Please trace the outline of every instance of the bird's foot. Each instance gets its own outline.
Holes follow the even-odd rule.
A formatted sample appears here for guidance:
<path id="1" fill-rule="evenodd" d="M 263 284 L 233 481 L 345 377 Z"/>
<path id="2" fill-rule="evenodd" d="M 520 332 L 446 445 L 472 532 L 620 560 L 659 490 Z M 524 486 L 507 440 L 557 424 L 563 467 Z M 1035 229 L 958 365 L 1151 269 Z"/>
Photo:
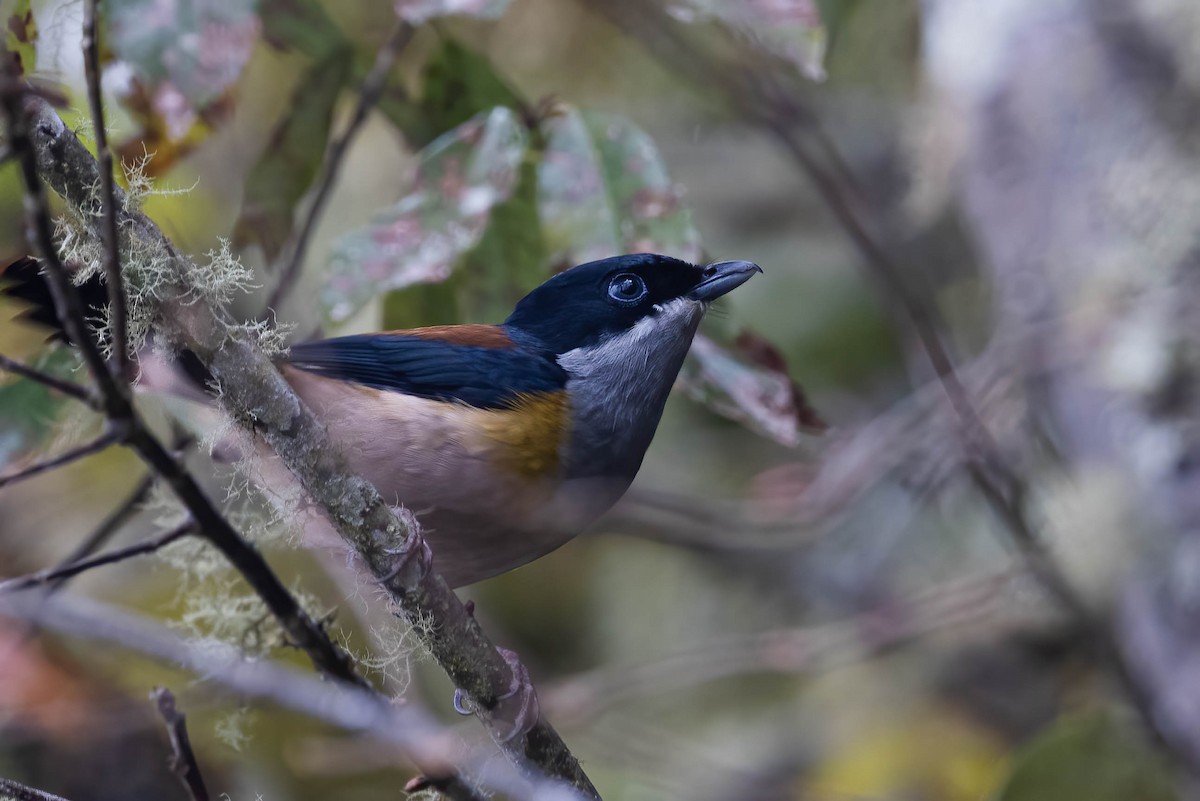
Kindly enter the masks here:
<path id="1" fill-rule="evenodd" d="M 386 586 L 391 584 L 398 579 L 401 586 L 405 588 L 413 588 L 432 570 L 432 551 L 420 530 L 413 530 L 405 540 L 398 551 L 394 555 L 394 561 L 387 573 L 379 578 L 380 583 Z"/>
<path id="2" fill-rule="evenodd" d="M 491 709 L 477 708 L 462 690 L 456 690 L 454 696 L 454 708 L 462 715 L 478 714 L 499 724 L 499 742 L 507 742 L 530 731 L 540 718 L 540 706 L 527 669 L 515 652 L 502 648 L 496 648 L 509 665 L 512 678 L 509 690 L 498 697 Z"/>

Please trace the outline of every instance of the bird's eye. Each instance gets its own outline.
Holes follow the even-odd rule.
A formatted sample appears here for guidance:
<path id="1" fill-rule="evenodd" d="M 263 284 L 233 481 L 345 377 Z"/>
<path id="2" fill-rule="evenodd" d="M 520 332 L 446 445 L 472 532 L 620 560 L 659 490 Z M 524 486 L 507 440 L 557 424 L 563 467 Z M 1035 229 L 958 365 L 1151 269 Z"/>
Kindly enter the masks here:
<path id="1" fill-rule="evenodd" d="M 648 291 L 644 280 L 635 274 L 622 273 L 611 279 L 608 286 L 608 295 L 614 300 L 623 304 L 632 304 L 644 298 Z"/>

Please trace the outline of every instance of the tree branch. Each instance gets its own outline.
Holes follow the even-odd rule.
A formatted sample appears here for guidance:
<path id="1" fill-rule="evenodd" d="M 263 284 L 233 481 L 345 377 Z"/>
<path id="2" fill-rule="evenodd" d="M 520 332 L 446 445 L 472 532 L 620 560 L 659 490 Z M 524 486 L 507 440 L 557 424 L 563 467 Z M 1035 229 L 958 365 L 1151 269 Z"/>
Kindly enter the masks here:
<path id="1" fill-rule="evenodd" d="M 26 188 L 25 200 L 31 238 L 45 261 L 48 282 L 62 327 L 81 351 L 100 392 L 103 408 L 116 434 L 162 477 L 188 509 L 200 531 L 250 583 L 294 643 L 308 654 L 316 667 L 331 676 L 367 687 L 348 656 L 329 639 L 320 625 L 306 613 L 260 555 L 236 532 L 186 469 L 151 432 L 132 405 L 127 384 L 118 382 L 109 370 L 86 323 L 84 307 L 53 242 L 49 210 L 39 171 L 62 169 L 61 153 L 47 147 L 48 143 L 71 141 L 77 157 L 86 157 L 90 181 L 72 187 L 68 201 L 84 209 L 92 188 L 99 180 L 97 163 L 74 135 L 70 133 L 46 101 L 28 92 L 13 75 L 7 75 L 0 97 L 8 125 L 10 147 L 19 156 Z"/>
<path id="2" fill-rule="evenodd" d="M 157 317 L 161 333 L 195 353 L 219 382 L 222 402 L 238 421 L 262 436 L 390 594 L 404 616 L 423 636 L 424 644 L 467 699 L 502 751 L 522 768 L 564 780 L 591 799 L 599 796 L 558 733 L 536 711 L 531 689 L 514 695 L 514 689 L 526 686 L 527 671 L 511 656 L 498 651 L 447 584 L 429 569 L 429 548 L 412 520 L 402 522 L 369 482 L 353 474 L 318 422 L 304 406 L 249 335 L 229 325 L 220 312 L 189 291 L 188 277 L 195 271 L 147 217 L 118 203 L 119 231 L 139 240 L 139 252 L 153 251 L 177 275 L 177 292 L 162 291 Z M 34 160 L 36 169 L 26 176 L 35 218 L 45 215 L 39 173 L 71 206 L 82 207 L 98 177 L 97 163 L 47 103 L 31 96 L 26 102 L 35 136 L 21 135 L 26 128 L 25 112 L 10 89 L 5 105 L 14 134 L 9 142 L 27 167 Z M 147 431 L 135 429 L 130 441 L 148 463 L 161 472 L 192 513 L 200 529 L 243 571 L 264 562 L 240 540 L 188 475 Z M 347 660 L 319 649 L 324 635 L 281 587 L 282 595 L 263 598 L 279 614 L 271 602 L 287 600 L 295 615 L 280 617 L 287 631 L 310 649 L 310 657 L 328 656 L 324 669 L 351 668 Z"/>
<path id="3" fill-rule="evenodd" d="M 169 544 L 195 531 L 195 524 L 190 520 L 179 526 L 139 543 L 88 559 L 81 559 L 69 562 L 63 566 L 46 570 L 0 582 L 0 594 L 23 590 L 47 584 L 57 585 L 64 580 L 95 568 L 120 562 L 138 556 L 155 552 Z"/>
<path id="4" fill-rule="evenodd" d="M 78 384 L 46 373 L 23 363 L 0 354 L 0 369 L 44 385 L 54 390 L 80 401 L 93 408 L 98 408 L 98 403 L 88 389 Z"/>
<path id="5" fill-rule="evenodd" d="M 62 571 L 75 565 L 85 559 L 96 550 L 101 547 L 133 517 L 139 505 L 148 497 L 156 479 L 156 474 L 149 472 L 139 483 L 126 499 L 103 520 L 87 538 L 83 541 L 51 571 Z M 70 576 L 66 575 L 51 579 L 50 592 L 60 588 Z"/>
<path id="6" fill-rule="evenodd" d="M 109 300 L 109 316 L 111 357 L 113 370 L 118 379 L 128 384 L 134 379 L 129 351 L 127 307 L 119 253 L 113 155 L 107 139 L 100 81 L 100 71 L 96 32 L 97 0 L 85 0 L 83 22 L 83 51 L 88 97 L 95 137 L 100 173 L 101 232 L 104 249 L 103 267 Z"/>
<path id="7" fill-rule="evenodd" d="M 888 602 L 845 619 L 823 624 L 777 629 L 764 632 L 709 640 L 641 665 L 599 669 L 571 678 L 554 687 L 547 699 L 547 706 L 559 711 L 578 725 L 587 725 L 607 709 L 629 701 L 679 690 L 719 679 L 749 673 L 810 673 L 829 670 L 902 646 L 933 633 L 970 623 L 977 625 L 998 615 L 1010 598 L 1014 572 L 1010 569 L 949 581 L 909 597 Z"/>
<path id="8" fill-rule="evenodd" d="M 69 464 L 97 453 L 117 443 L 122 439 L 123 435 L 119 430 L 112 429 L 90 442 L 72 449 L 60 455 L 30 465 L 16 472 L 6 475 L 0 476 L 0 488 L 28 479 L 46 472 Z"/>
<path id="9" fill-rule="evenodd" d="M 68 801 L 62 797 L 24 785 L 9 779 L 0 778 L 0 801 Z"/>
<path id="10" fill-rule="evenodd" d="M 338 176 L 342 162 L 351 143 L 357 135 L 369 112 L 378 102 L 386 87 L 388 76 L 397 59 L 414 35 L 415 29 L 405 21 L 399 20 L 378 52 L 372 68 L 364 80 L 354 112 L 345 130 L 330 145 L 324 159 L 316 193 L 299 229 L 292 237 L 292 243 L 283 252 L 288 254 L 288 260 L 279 274 L 267 303 L 268 308 L 277 309 L 296 286 L 309 242 Z"/>
<path id="11" fill-rule="evenodd" d="M 157 709 L 165 724 L 172 750 L 170 765 L 172 770 L 178 777 L 193 801 L 208 801 L 209 795 L 191 744 L 186 725 L 186 716 L 177 709 L 175 696 L 167 688 L 157 687 L 150 694 L 150 698 L 155 702 Z"/>

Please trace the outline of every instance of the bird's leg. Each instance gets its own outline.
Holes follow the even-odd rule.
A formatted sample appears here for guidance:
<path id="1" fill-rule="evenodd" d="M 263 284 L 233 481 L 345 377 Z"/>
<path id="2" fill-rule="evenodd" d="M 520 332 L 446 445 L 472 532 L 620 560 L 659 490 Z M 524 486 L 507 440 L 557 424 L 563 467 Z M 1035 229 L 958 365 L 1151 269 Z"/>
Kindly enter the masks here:
<path id="1" fill-rule="evenodd" d="M 432 570 L 432 551 L 420 530 L 414 526 L 395 555 L 395 559 L 390 570 L 379 578 L 380 583 L 387 586 L 398 579 L 401 588 L 408 589 L 416 586 Z"/>
<path id="2" fill-rule="evenodd" d="M 479 714 L 503 724 L 508 729 L 499 736 L 500 742 L 507 742 L 530 731 L 540 717 L 540 706 L 526 666 L 521 661 L 515 652 L 502 648 L 496 648 L 509 665 L 512 678 L 509 690 L 497 698 L 494 706 L 489 709 L 475 708 L 462 690 L 456 690 L 454 696 L 454 708 L 462 715 Z"/>

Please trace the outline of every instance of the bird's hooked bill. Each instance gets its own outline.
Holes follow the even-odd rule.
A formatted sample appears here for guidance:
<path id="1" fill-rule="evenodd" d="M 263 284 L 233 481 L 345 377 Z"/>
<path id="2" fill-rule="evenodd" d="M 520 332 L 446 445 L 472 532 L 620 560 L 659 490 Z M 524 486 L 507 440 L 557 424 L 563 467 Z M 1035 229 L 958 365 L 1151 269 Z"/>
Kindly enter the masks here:
<path id="1" fill-rule="evenodd" d="M 743 261 L 724 261 L 711 264 L 705 267 L 702 274 L 702 281 L 687 295 L 690 299 L 705 302 L 710 302 L 726 294 L 747 281 L 754 274 L 763 272 L 762 268 L 753 262 Z"/>

